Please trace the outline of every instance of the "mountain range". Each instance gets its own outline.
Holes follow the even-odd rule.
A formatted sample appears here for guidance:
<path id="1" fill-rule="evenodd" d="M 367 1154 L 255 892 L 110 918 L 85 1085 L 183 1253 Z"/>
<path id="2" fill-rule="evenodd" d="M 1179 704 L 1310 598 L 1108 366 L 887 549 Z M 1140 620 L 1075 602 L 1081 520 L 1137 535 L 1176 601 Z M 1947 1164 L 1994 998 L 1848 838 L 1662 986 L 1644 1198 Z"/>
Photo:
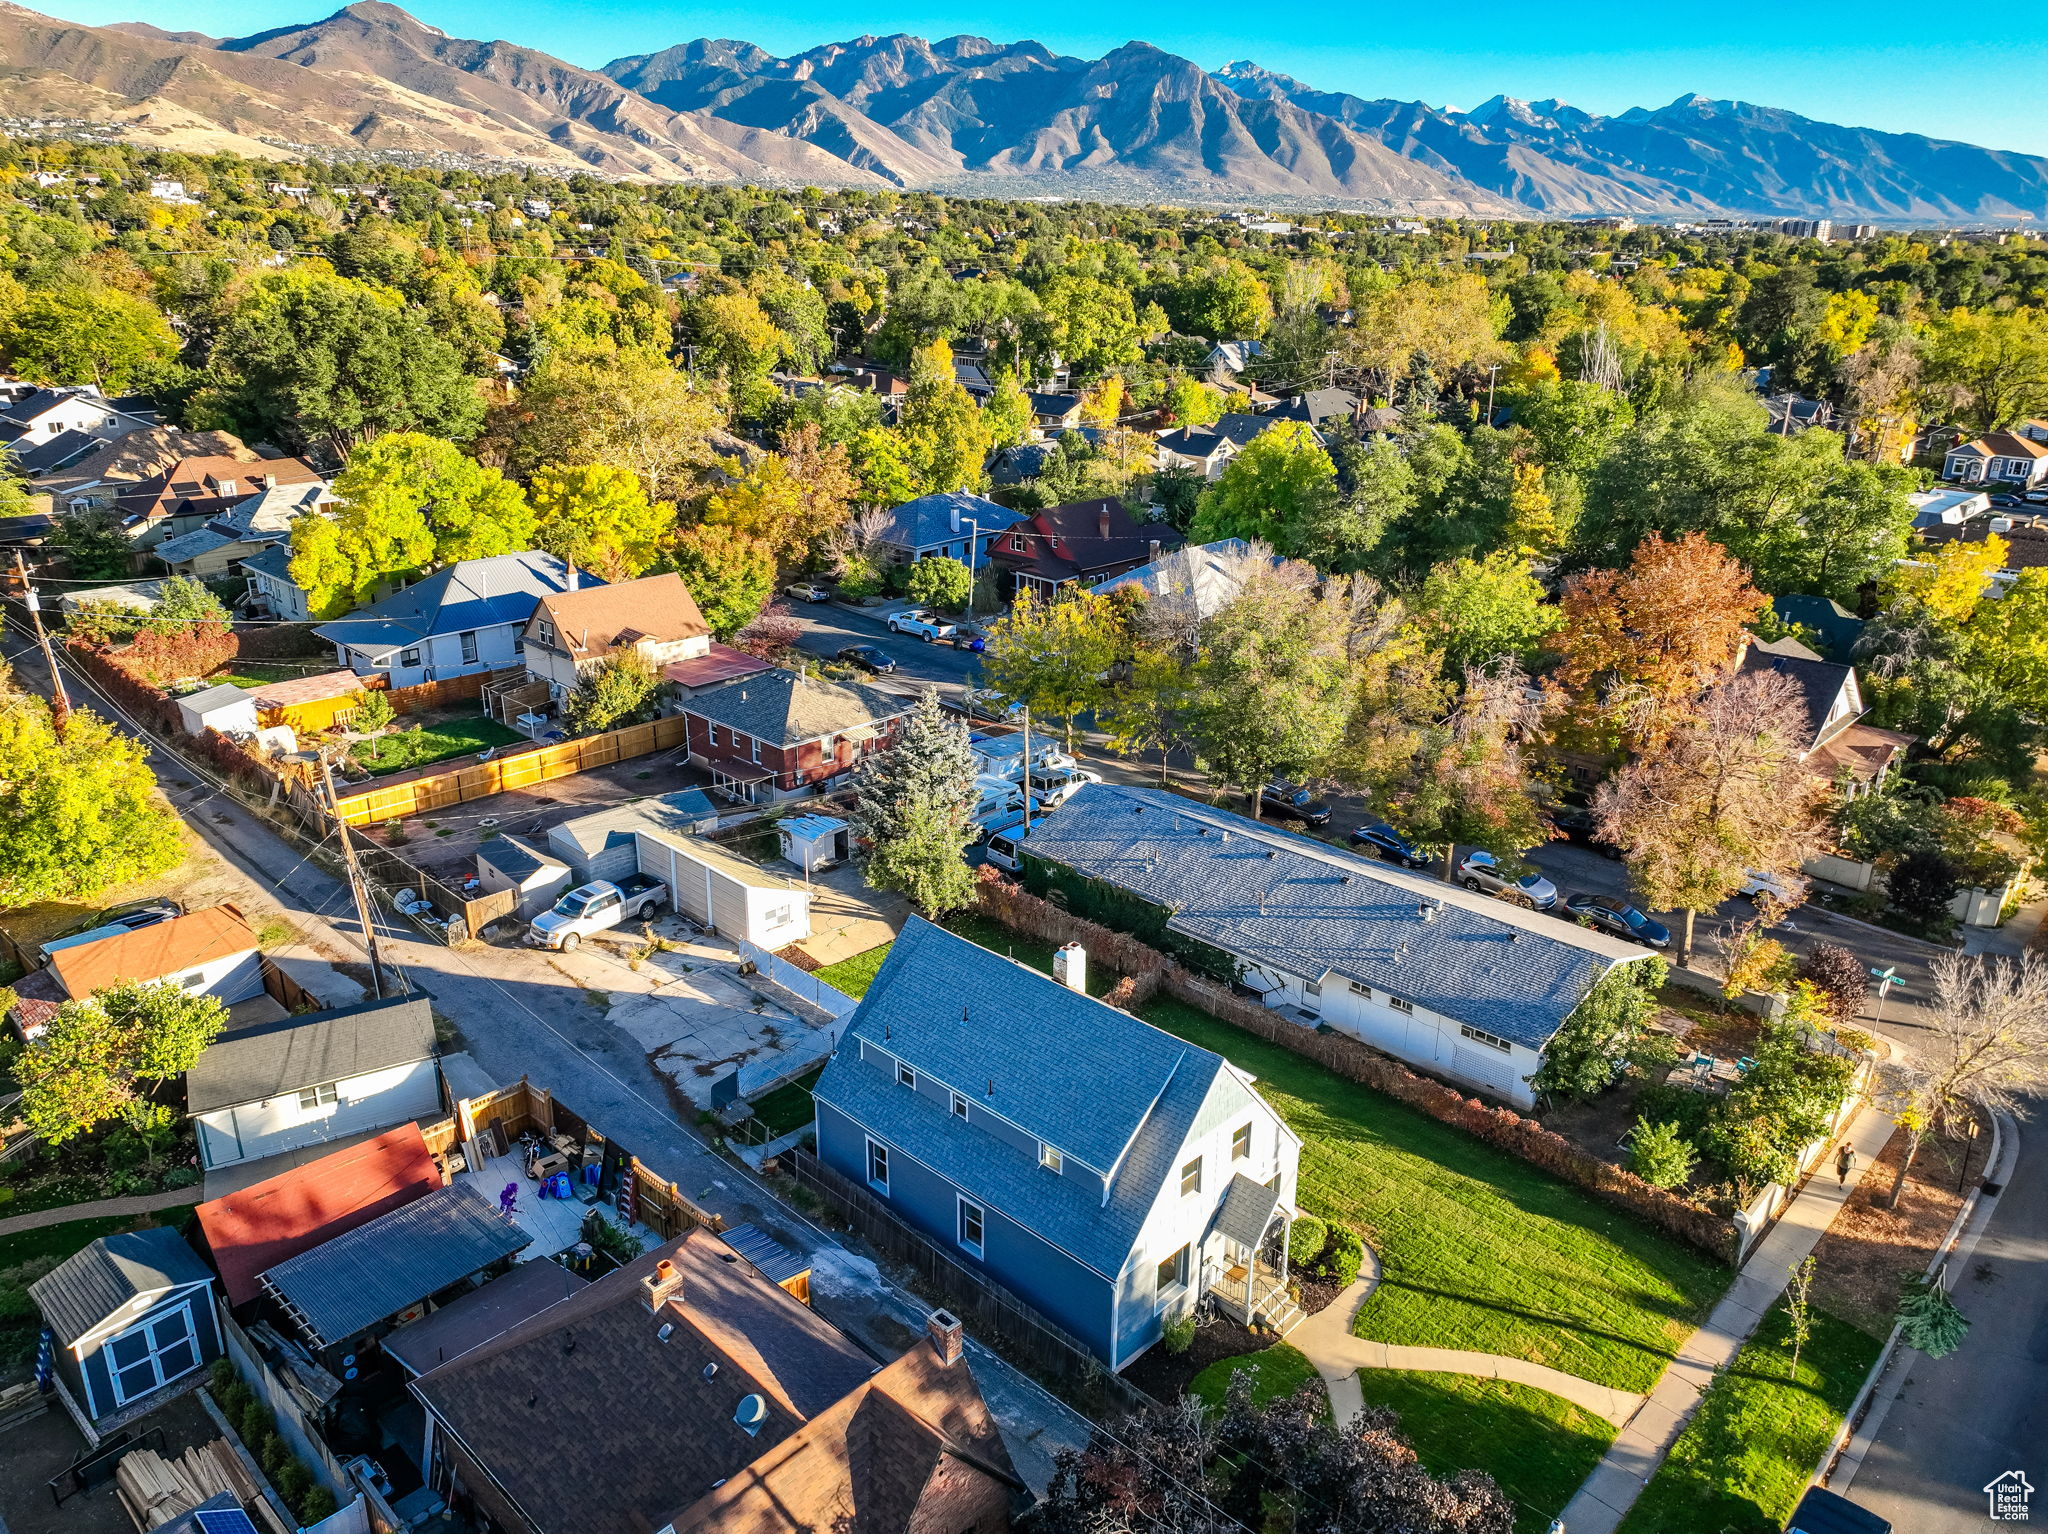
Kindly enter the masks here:
<path id="1" fill-rule="evenodd" d="M 1291 206 L 1356 206 L 1429 215 L 1790 216 L 1933 222 L 2048 217 L 2048 159 L 1941 140 L 1826 124 L 1777 109 L 1694 96 L 1605 118 L 1560 103 L 1497 97 L 1469 111 L 1324 91 L 1242 60 L 1214 70 L 1135 40 L 1095 60 L 1058 55 L 1036 42 L 865 36 L 780 58 L 746 41 L 700 39 L 588 69 L 510 42 L 456 39 L 382 0 L 359 0 L 323 20 L 232 39 L 135 23 L 89 28 L 0 1 L 0 117 L 120 122 L 133 141 L 200 151 L 448 156 L 633 178 L 919 188 L 980 195 L 1043 195 Z"/>

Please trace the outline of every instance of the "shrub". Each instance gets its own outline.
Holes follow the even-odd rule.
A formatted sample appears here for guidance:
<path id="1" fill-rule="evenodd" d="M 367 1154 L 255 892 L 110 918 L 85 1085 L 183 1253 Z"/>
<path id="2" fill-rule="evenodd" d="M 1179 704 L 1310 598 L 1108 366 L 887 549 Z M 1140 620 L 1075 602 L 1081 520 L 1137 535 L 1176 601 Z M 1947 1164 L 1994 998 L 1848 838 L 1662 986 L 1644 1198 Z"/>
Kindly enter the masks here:
<path id="1" fill-rule="evenodd" d="M 1289 1238 L 1289 1260 L 1294 1266 L 1306 1269 L 1314 1265 L 1321 1256 L 1327 1244 L 1329 1232 L 1326 1223 L 1315 1216 L 1303 1215 L 1294 1221 Z"/>
<path id="2" fill-rule="evenodd" d="M 1355 1232 L 1343 1227 L 1334 1226 L 1329 1229 L 1328 1244 L 1317 1266 L 1318 1275 L 1342 1289 L 1355 1281 L 1363 1264 L 1364 1248 L 1362 1240 Z"/>
<path id="3" fill-rule="evenodd" d="M 1753 928 L 1737 941 L 1722 994 L 1732 1001 L 1748 991 L 1772 993 L 1783 991 L 1791 982 L 1794 970 L 1794 957 L 1777 940 L 1762 936 L 1760 930 Z"/>
<path id="4" fill-rule="evenodd" d="M 856 556 L 847 560 L 846 566 L 837 583 L 839 594 L 853 600 L 861 600 L 881 594 L 885 583 L 881 572 L 868 558 Z"/>
<path id="5" fill-rule="evenodd" d="M 1197 1329 L 1195 1319 L 1190 1312 L 1166 1320 L 1162 1325 L 1161 1343 L 1167 1353 L 1176 1356 L 1186 1353 L 1191 1346 Z"/>
<path id="6" fill-rule="evenodd" d="M 1690 1086 L 1679 1084 L 1655 1084 L 1641 1089 L 1637 1102 L 1641 1118 L 1671 1125 L 1685 1139 L 1693 1141 L 1705 1127 L 1716 1100 L 1709 1094 Z"/>
<path id="7" fill-rule="evenodd" d="M 1902 858 L 1892 871 L 1887 882 L 1890 901 L 1902 914 L 1930 928 L 1942 926 L 1949 918 L 1948 907 L 1961 886 L 1955 864 L 1939 851 L 1920 851 Z"/>
<path id="8" fill-rule="evenodd" d="M 332 1493 L 324 1486 L 315 1484 L 295 1511 L 303 1527 L 310 1527 L 333 1515 L 338 1509 L 338 1505 Z"/>
<path id="9" fill-rule="evenodd" d="M 296 1512 L 310 1494 L 314 1484 L 313 1477 L 305 1465 L 296 1458 L 292 1458 L 278 1470 L 274 1478 L 275 1488 L 286 1504 Z"/>
<path id="10" fill-rule="evenodd" d="M 1657 1123 L 1638 1117 L 1631 1142 L 1631 1170 L 1651 1186 L 1668 1189 L 1682 1187 L 1690 1178 L 1697 1157 L 1695 1149 L 1682 1135 L 1675 1123 Z"/>
<path id="11" fill-rule="evenodd" d="M 228 1392 L 241 1383 L 230 1361 L 224 1357 L 215 1360 L 210 1370 L 209 1387 L 216 1401 L 226 1411 L 225 1398 Z"/>
<path id="12" fill-rule="evenodd" d="M 1664 1075 L 1677 1065 L 1685 1053 L 1680 1041 L 1667 1033 L 1653 1031 L 1646 1033 L 1629 1048 L 1627 1055 L 1628 1068 L 1636 1075 L 1654 1082 L 1661 1082 Z"/>
<path id="13" fill-rule="evenodd" d="M 1869 981 L 1865 965 L 1851 950 L 1833 943 L 1816 943 L 1799 964 L 1798 977 L 1812 983 L 1820 994 L 1829 1019 L 1838 1024 L 1856 1016 L 1868 992 Z"/>
<path id="14" fill-rule="evenodd" d="M 1940 1286 L 1921 1276 L 1910 1280 L 1898 1311 L 1897 1319 L 1902 1329 L 1902 1341 L 1932 1358 L 1944 1357 L 1960 1346 L 1971 1324 Z"/>
<path id="15" fill-rule="evenodd" d="M 274 1483 L 287 1464 L 294 1462 L 291 1450 L 274 1430 L 264 1434 L 260 1441 L 260 1448 L 252 1445 L 252 1451 L 265 1473 Z"/>

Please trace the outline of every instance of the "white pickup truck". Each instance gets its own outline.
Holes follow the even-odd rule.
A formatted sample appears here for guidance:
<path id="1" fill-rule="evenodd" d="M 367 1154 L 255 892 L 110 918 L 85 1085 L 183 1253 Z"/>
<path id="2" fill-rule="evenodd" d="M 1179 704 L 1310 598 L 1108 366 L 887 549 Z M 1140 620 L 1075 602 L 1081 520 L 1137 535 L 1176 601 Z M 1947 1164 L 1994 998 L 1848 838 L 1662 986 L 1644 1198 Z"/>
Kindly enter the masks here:
<path id="1" fill-rule="evenodd" d="M 611 928 L 627 920 L 650 916 L 669 904 L 670 892 L 664 883 L 643 875 L 636 875 L 620 884 L 600 880 L 582 885 L 563 895 L 553 908 L 533 920 L 526 941 L 538 947 L 567 952 L 578 948 L 583 938 Z"/>

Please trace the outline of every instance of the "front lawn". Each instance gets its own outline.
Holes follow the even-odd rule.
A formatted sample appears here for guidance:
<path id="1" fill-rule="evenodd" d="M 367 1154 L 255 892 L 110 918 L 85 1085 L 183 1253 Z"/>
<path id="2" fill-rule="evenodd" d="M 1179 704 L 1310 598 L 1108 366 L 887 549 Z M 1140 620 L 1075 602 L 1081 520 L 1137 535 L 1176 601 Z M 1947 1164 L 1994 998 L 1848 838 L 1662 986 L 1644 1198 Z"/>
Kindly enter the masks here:
<path id="1" fill-rule="evenodd" d="M 775 1089 L 752 1103 L 755 1118 L 772 1139 L 810 1125 L 815 1117 L 812 1090 L 823 1070 L 822 1066 Z"/>
<path id="2" fill-rule="evenodd" d="M 528 737 L 515 729 L 480 715 L 438 721 L 353 744 L 351 754 L 356 763 L 376 777 L 516 743 L 527 743 Z"/>
<path id="3" fill-rule="evenodd" d="M 1283 1342 L 1261 1351 L 1222 1359 L 1203 1369 L 1188 1386 L 1188 1392 L 1215 1409 L 1222 1405 L 1232 1376 L 1243 1370 L 1256 1370 L 1252 1391 L 1255 1402 L 1260 1402 L 1292 1396 L 1304 1385 L 1313 1382 L 1320 1388 L 1320 1377 L 1307 1357 L 1295 1348 Z"/>
<path id="4" fill-rule="evenodd" d="M 1792 1375 L 1787 1316 L 1779 1306 L 1709 1391 L 1694 1417 L 1621 1526 L 1621 1534 L 1776 1534 L 1783 1526 L 1882 1348 L 1880 1342 L 1854 1326 L 1815 1310 L 1812 1337 L 1802 1351 L 1796 1378 Z"/>
<path id="5" fill-rule="evenodd" d="M 1003 954 L 1049 975 L 1053 966 L 1054 946 L 1015 933 L 977 912 L 963 912 L 946 917 L 942 924 L 947 930 L 995 953 Z M 893 945 L 884 944 L 816 971 L 819 979 L 855 998 L 863 996 Z M 1112 968 L 1091 960 L 1087 977 L 1088 993 L 1099 998 L 1112 989 L 1121 978 Z"/>
<path id="6" fill-rule="evenodd" d="M 1391 1408 L 1427 1470 L 1446 1477 L 1466 1468 L 1487 1472 L 1516 1505 L 1516 1534 L 1543 1534 L 1606 1453 L 1618 1432 L 1612 1424 L 1556 1395 L 1519 1384 L 1474 1376 L 1387 1370 L 1363 1370 L 1359 1375 L 1366 1403 Z"/>
<path id="7" fill-rule="evenodd" d="M 1164 996 L 1143 1009 L 1147 1021 L 1225 1056 L 1257 1077 L 1259 1089 L 1303 1140 L 1299 1197 L 1309 1212 L 1353 1226 L 1380 1253 L 1384 1280 L 1358 1314 L 1358 1335 L 1387 1343 L 1472 1350 L 1528 1359 L 1613 1387 L 1644 1393 L 1733 1278 L 1732 1271 L 1530 1165 L 1267 1042 Z"/>

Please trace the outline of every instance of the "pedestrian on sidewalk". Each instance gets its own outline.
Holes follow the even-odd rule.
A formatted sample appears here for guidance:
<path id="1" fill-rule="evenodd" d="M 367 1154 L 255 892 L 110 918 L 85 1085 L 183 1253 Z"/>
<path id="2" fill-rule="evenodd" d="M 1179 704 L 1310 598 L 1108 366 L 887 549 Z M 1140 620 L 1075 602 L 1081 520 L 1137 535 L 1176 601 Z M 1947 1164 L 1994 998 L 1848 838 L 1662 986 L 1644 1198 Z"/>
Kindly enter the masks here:
<path id="1" fill-rule="evenodd" d="M 1857 1157 L 1853 1149 L 1845 1143 L 1840 1149 L 1836 1162 L 1840 1186 L 1846 1188 L 1847 1177 L 1856 1166 Z"/>

